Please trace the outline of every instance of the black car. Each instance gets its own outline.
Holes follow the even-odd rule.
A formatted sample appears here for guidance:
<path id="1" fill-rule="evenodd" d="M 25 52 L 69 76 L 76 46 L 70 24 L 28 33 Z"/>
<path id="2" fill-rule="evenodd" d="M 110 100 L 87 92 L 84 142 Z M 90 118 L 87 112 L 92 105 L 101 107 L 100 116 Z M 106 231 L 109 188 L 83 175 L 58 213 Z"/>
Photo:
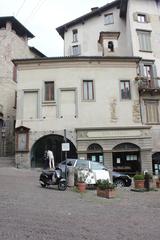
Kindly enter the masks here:
<path id="1" fill-rule="evenodd" d="M 114 172 L 113 170 L 112 174 L 113 182 L 117 187 L 127 187 L 131 186 L 132 182 L 131 176 L 130 178 L 128 175 L 118 172 Z"/>

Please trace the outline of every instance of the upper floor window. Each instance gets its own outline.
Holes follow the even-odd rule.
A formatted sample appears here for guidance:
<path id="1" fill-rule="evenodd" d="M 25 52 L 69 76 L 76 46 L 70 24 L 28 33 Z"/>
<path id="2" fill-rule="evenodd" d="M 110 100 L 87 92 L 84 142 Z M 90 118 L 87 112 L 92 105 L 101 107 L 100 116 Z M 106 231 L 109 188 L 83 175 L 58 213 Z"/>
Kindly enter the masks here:
<path id="1" fill-rule="evenodd" d="M 137 32 L 139 40 L 140 51 L 144 51 L 151 52 L 151 33 L 152 32 L 148 31 L 137 30 Z"/>
<path id="2" fill-rule="evenodd" d="M 45 84 L 45 93 L 44 100 L 47 101 L 53 101 L 54 99 L 54 82 L 52 81 L 46 81 Z"/>
<path id="3" fill-rule="evenodd" d="M 146 113 L 146 122 L 149 123 L 159 123 L 159 108 L 158 110 L 159 105 L 158 101 L 154 100 L 147 100 L 145 101 Z"/>
<path id="4" fill-rule="evenodd" d="M 113 41 L 109 41 L 108 44 L 108 49 L 110 52 L 114 52 L 114 46 Z"/>
<path id="5" fill-rule="evenodd" d="M 152 66 L 150 65 L 145 65 L 144 63 L 144 77 L 148 78 L 146 79 L 151 79 L 152 77 Z"/>
<path id="6" fill-rule="evenodd" d="M 121 80 L 120 83 L 121 97 L 121 99 L 131 99 L 131 95 L 130 82 L 129 80 Z"/>
<path id="7" fill-rule="evenodd" d="M 104 16 L 105 20 L 105 24 L 108 25 L 109 24 L 113 24 L 114 22 L 113 13 L 108 13 L 110 14 L 107 14 Z"/>
<path id="8" fill-rule="evenodd" d="M 78 31 L 79 30 L 75 29 L 72 31 L 73 35 L 73 42 L 77 42 L 78 40 Z"/>
<path id="9" fill-rule="evenodd" d="M 83 80 L 83 100 L 93 100 L 94 98 L 94 93 L 93 84 L 93 80 Z"/>
<path id="10" fill-rule="evenodd" d="M 75 45 L 73 46 L 72 47 L 72 55 L 77 56 L 75 55 L 80 55 L 80 45 Z"/>
<path id="11" fill-rule="evenodd" d="M 138 14 L 137 17 L 138 22 L 141 23 L 146 23 L 146 15 L 144 14 Z"/>

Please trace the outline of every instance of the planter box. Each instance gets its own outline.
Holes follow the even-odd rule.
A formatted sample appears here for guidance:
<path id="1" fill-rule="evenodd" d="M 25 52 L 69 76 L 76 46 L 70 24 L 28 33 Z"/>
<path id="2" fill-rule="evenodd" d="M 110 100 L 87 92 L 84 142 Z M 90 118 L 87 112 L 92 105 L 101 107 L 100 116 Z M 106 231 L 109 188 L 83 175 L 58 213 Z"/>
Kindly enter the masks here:
<path id="1" fill-rule="evenodd" d="M 156 187 L 159 188 L 160 188 L 160 181 L 156 181 Z"/>
<path id="2" fill-rule="evenodd" d="M 135 189 L 144 189 L 144 180 L 134 180 L 134 183 Z"/>
<path id="3" fill-rule="evenodd" d="M 106 198 L 114 198 L 116 196 L 116 192 L 115 189 L 106 189 L 104 190 L 97 188 L 97 196 L 103 197 Z"/>

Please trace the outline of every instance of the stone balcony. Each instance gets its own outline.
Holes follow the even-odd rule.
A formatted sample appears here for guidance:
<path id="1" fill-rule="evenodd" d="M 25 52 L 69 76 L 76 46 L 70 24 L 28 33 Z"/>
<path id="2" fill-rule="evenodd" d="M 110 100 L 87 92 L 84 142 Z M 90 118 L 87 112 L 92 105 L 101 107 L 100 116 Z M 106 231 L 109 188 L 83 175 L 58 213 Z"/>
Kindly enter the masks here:
<path id="1" fill-rule="evenodd" d="M 151 79 L 147 78 L 138 76 L 135 79 L 135 80 L 138 84 L 138 88 L 140 95 L 142 95 L 148 93 L 152 95 L 160 94 L 160 80 L 159 76 L 158 78 L 149 78 Z"/>

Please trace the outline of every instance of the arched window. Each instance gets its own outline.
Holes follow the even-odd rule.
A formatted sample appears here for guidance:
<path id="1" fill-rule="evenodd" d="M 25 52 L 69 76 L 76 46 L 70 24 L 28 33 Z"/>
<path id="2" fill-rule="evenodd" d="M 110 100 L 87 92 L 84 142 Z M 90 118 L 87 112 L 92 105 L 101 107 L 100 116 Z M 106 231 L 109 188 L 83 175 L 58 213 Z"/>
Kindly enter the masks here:
<path id="1" fill-rule="evenodd" d="M 101 146 L 98 144 L 94 143 L 92 144 L 88 147 L 88 151 L 91 152 L 103 152 L 103 150 Z"/>
<path id="2" fill-rule="evenodd" d="M 103 149 L 99 144 L 95 143 L 94 143 L 90 145 L 87 150 L 87 158 L 92 161 L 97 162 L 104 163 L 103 154 Z"/>

